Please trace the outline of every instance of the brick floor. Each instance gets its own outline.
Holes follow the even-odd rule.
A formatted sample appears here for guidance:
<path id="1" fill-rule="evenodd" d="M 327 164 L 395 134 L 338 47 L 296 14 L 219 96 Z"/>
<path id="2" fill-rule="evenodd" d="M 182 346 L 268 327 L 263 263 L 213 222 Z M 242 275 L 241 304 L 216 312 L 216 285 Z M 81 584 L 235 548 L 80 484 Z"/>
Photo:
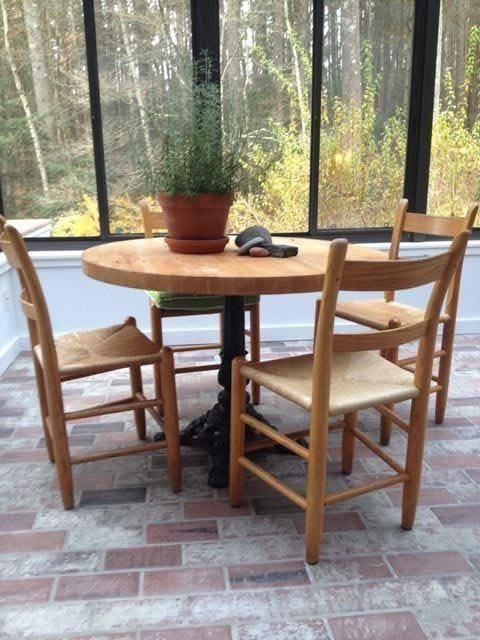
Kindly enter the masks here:
<path id="1" fill-rule="evenodd" d="M 415 527 L 410 533 L 400 530 L 401 491 L 395 487 L 339 504 L 327 510 L 321 562 L 313 567 L 304 564 L 304 518 L 301 511 L 255 478 L 245 481 L 246 503 L 241 509 L 230 509 L 227 491 L 211 489 L 206 483 L 208 459 L 203 451 L 183 449 L 184 487 L 180 494 L 170 494 L 164 453 L 134 456 L 77 466 L 74 470 L 76 509 L 66 512 L 62 509 L 54 469 L 46 458 L 30 356 L 22 353 L 0 380 L 0 640 L 79 640 L 397 640 L 453 639 L 476 640 L 480 637 L 480 369 L 480 336 L 458 336 L 451 383 L 451 400 L 444 425 L 437 428 L 431 419 L 426 447 L 423 484 Z M 77 422 L 70 426 L 73 445 L 83 452 L 130 441 L 135 433 L 132 416 L 120 415 Z M 215 372 L 177 377 L 180 415 L 183 424 L 213 405 L 217 391 Z M 67 409 L 115 398 L 128 383 L 128 375 L 119 371 L 103 377 L 72 382 L 65 387 Z M 330 489 L 336 490 L 378 477 L 384 466 L 360 446 L 351 478 L 342 477 L 338 461 L 341 434 L 331 433 L 328 470 Z M 295 458 L 264 451 L 257 453 L 259 462 L 298 491 L 304 486 L 306 465 Z M 300 429 L 308 425 L 308 415 L 265 391 L 260 409 L 276 426 Z M 265 344 L 265 358 L 309 351 L 308 342 Z M 379 421 L 374 411 L 360 413 L 361 428 L 377 437 Z M 406 445 L 405 434 L 395 431 L 389 451 L 400 460 Z M 202 363 L 211 357 L 201 353 Z M 147 392 L 152 377 L 147 373 Z"/>

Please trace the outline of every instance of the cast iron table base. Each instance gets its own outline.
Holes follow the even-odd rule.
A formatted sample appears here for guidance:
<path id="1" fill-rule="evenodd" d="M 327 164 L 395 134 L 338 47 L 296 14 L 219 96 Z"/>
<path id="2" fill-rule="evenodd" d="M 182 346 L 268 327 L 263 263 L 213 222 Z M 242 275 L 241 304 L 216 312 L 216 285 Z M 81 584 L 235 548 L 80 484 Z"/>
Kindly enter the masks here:
<path id="1" fill-rule="evenodd" d="M 207 413 L 193 420 L 181 434 L 181 444 L 201 448 L 207 451 L 210 455 L 212 463 L 208 478 L 208 485 L 218 488 L 228 487 L 230 414 L 231 382 L 231 371 L 232 361 L 236 356 L 245 356 L 245 333 L 244 300 L 243 296 L 225 296 L 223 320 L 223 348 L 221 354 L 221 363 L 218 375 L 218 381 L 222 389 L 218 395 L 217 402 Z M 267 422 L 249 402 L 249 397 L 247 393 L 247 412 L 258 419 Z"/>
<path id="2" fill-rule="evenodd" d="M 181 445 L 201 448 L 210 454 L 212 466 L 209 472 L 208 483 L 211 487 L 220 488 L 227 487 L 229 483 L 230 417 L 231 383 L 231 371 L 232 361 L 236 356 L 245 356 L 245 333 L 244 300 L 243 296 L 225 296 L 223 320 L 223 348 L 221 352 L 221 363 L 218 375 L 218 381 L 222 389 L 218 395 L 216 404 L 205 414 L 193 420 L 180 434 Z M 249 395 L 247 392 L 247 401 L 246 412 L 257 419 L 268 425 L 272 426 L 254 407 L 249 401 Z M 279 453 L 290 453 L 285 449 L 278 445 L 274 447 Z M 254 437 L 251 428 L 246 428 L 247 437 Z M 298 443 L 308 446 L 305 440 L 301 439 Z M 163 439 L 163 433 L 157 435 L 155 439 Z"/>

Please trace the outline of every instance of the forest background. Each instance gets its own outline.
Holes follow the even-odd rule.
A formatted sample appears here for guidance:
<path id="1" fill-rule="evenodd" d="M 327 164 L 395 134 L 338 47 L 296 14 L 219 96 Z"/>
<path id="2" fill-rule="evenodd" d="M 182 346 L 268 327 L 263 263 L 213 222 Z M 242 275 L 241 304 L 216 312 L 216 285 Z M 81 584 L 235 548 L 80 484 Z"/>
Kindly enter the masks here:
<path id="1" fill-rule="evenodd" d="M 55 236 L 97 235 L 99 231 L 82 8 L 81 0 L 0 0 L 0 184 L 8 218 L 51 218 Z M 397 199 L 402 196 L 406 149 L 414 0 L 325 0 L 318 228 L 366 228 L 390 226 Z M 237 195 L 230 220 L 232 232 L 256 222 L 276 231 L 304 231 L 308 229 L 313 0 L 222 0 L 221 5 L 221 50 L 222 106 L 225 120 L 234 116 L 244 129 L 248 148 L 243 186 Z M 111 233 L 130 233 L 142 230 L 137 201 L 146 194 L 144 167 L 155 158 L 157 123 L 152 125 L 152 116 L 170 93 L 189 80 L 191 57 L 191 30 L 189 0 L 96 0 L 95 7 L 102 116 Z M 443 0 L 437 61 L 436 90 L 428 205 L 429 212 L 442 215 L 461 215 L 469 201 L 480 195 L 480 2 L 476 0 Z"/>

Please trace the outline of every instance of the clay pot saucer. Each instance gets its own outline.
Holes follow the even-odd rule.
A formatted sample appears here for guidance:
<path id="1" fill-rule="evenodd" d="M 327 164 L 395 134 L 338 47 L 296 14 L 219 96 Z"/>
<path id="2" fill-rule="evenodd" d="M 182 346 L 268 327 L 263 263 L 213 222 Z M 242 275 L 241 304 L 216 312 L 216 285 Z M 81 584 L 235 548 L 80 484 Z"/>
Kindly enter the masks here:
<path id="1" fill-rule="evenodd" d="M 218 238 L 206 240 L 207 239 L 196 240 L 172 238 L 168 236 L 165 237 L 165 241 L 171 250 L 176 253 L 191 254 L 203 254 L 218 253 L 222 252 L 229 241 L 229 237 L 225 235 Z"/>

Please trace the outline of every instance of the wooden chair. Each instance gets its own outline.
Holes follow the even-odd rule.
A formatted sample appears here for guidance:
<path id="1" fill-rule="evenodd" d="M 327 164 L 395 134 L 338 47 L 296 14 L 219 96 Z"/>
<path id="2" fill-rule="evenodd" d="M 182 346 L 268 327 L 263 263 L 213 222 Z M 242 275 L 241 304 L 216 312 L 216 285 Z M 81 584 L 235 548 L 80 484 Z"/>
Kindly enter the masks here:
<path id="1" fill-rule="evenodd" d="M 163 319 L 174 317 L 214 314 L 220 314 L 220 336 L 222 332 L 223 296 L 216 296 L 175 294 L 163 292 L 147 292 L 150 299 L 150 309 L 152 340 L 160 349 L 163 345 Z M 250 330 L 245 331 L 250 338 L 250 354 L 252 360 L 258 360 L 260 356 L 260 305 L 258 296 L 246 296 L 245 301 L 245 308 L 250 314 Z M 139 203 L 143 219 L 145 238 L 152 238 L 155 231 L 166 228 L 162 210 L 151 206 L 147 200 L 143 199 Z M 223 346 L 219 343 L 209 344 L 190 344 L 171 347 L 173 354 L 204 350 L 214 350 L 219 351 Z M 219 364 L 191 366 L 175 366 L 175 374 L 213 370 L 219 369 Z M 260 403 L 260 387 L 255 383 L 251 383 L 251 389 L 252 403 L 256 405 Z M 157 389 L 160 389 L 160 378 L 157 371 L 156 379 Z"/>
<path id="2" fill-rule="evenodd" d="M 255 363 L 237 357 L 232 366 L 230 497 L 232 506 L 241 505 L 243 498 L 243 477 L 245 469 L 277 490 L 306 512 L 306 558 L 309 563 L 317 563 L 322 535 L 324 511 L 326 506 L 398 483 L 404 484 L 402 516 L 402 528 L 409 529 L 413 526 L 418 499 L 435 342 L 440 312 L 452 275 L 462 260 L 470 232 L 464 230 L 454 240 L 448 252 L 429 258 L 409 261 L 389 260 L 377 262 L 345 261 L 347 241 L 334 240 L 330 250 L 313 354 Z M 429 284 L 435 283 L 424 317 L 410 324 L 382 331 L 334 336 L 334 319 L 339 288 L 356 291 L 402 290 Z M 327 493 L 326 478 L 328 431 L 334 427 L 343 429 L 342 458 L 342 472 L 350 475 L 353 466 L 355 439 L 359 440 L 394 470 L 394 474 L 365 485 L 331 493 Z M 310 412 L 310 428 L 284 435 L 245 413 L 245 382 L 251 379 Z M 407 432 L 408 441 L 405 465 L 400 464 L 363 433 L 357 426 L 357 411 L 371 407 L 383 409 L 389 405 L 406 400 L 412 401 L 409 421 L 405 421 L 392 412 L 395 424 Z M 307 484 L 305 497 L 292 489 L 247 457 L 248 453 L 277 443 L 307 461 Z M 416 371 L 410 372 L 387 360 L 374 351 L 396 348 L 414 340 L 420 340 Z M 245 424 L 265 437 L 259 441 L 245 443 Z M 343 416 L 343 420 L 329 426 L 329 417 Z M 302 446 L 297 440 L 309 436 L 309 448 Z"/>
<path id="3" fill-rule="evenodd" d="M 395 290 L 384 291 L 384 298 L 349 301 L 339 301 L 337 305 L 336 316 L 378 330 L 387 330 L 394 321 L 402 325 L 418 321 L 424 314 L 424 310 L 395 302 Z M 453 238 L 463 230 L 472 230 L 478 210 L 478 203 L 471 203 L 464 218 L 433 216 L 407 212 L 408 200 L 401 200 L 397 211 L 389 254 L 389 259 L 396 260 L 399 256 L 400 243 L 404 232 L 417 233 L 428 235 Z M 441 348 L 435 354 L 435 358 L 439 358 L 438 375 L 433 376 L 432 394 L 436 392 L 435 423 L 443 424 L 447 402 L 461 278 L 462 265 L 460 262 L 450 284 L 444 310 L 440 317 L 440 321 L 443 326 Z M 384 357 L 412 370 L 416 361 L 416 356 L 398 361 L 398 349 L 384 351 Z M 384 446 L 389 444 L 391 431 L 391 419 L 387 416 L 382 416 L 381 441 Z"/>
<path id="4" fill-rule="evenodd" d="M 128 318 L 124 323 L 99 329 L 71 333 L 54 338 L 48 309 L 38 277 L 25 245 L 18 231 L 2 218 L 0 222 L 0 246 L 12 266 L 16 269 L 21 285 L 21 306 L 27 319 L 44 433 L 49 457 L 55 463 L 64 507 L 69 510 L 74 507 L 72 465 L 87 462 L 166 448 L 168 460 L 168 472 L 172 490 L 177 493 L 181 488 L 181 465 L 177 410 L 172 351 L 167 348 L 160 353 L 156 345 L 137 329 L 133 318 Z M 134 411 L 136 429 L 139 440 L 146 441 L 146 410 L 163 426 L 165 442 L 147 442 L 119 449 L 78 456 L 71 456 L 66 425 L 68 421 L 121 412 Z M 120 400 L 75 411 L 65 411 L 62 390 L 63 382 L 124 368 L 130 369 L 131 396 Z M 141 369 L 143 365 L 161 365 L 163 389 L 162 398 L 147 399 L 143 393 Z M 162 406 L 164 417 L 162 421 L 159 413 Z"/>

